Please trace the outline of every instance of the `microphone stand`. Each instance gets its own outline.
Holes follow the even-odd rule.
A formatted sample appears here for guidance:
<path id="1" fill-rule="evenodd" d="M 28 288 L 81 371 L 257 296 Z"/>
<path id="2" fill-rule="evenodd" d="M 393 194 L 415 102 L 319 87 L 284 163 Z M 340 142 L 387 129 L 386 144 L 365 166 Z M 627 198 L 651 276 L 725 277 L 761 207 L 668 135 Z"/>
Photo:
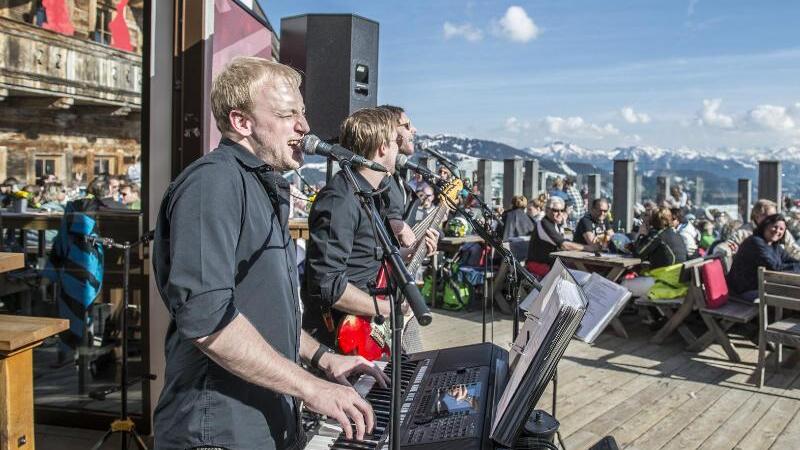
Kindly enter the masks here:
<path id="1" fill-rule="evenodd" d="M 140 450 L 147 450 L 147 446 L 135 429 L 134 423 L 128 415 L 128 339 L 127 320 L 129 301 L 130 254 L 132 248 L 147 244 L 153 238 L 154 232 L 150 231 L 132 243 L 127 241 L 121 244 L 116 242 L 111 238 L 105 238 L 97 236 L 85 236 L 86 242 L 92 245 L 99 245 L 109 248 L 115 248 L 123 250 L 124 259 L 123 272 L 123 300 L 121 318 L 121 327 L 122 353 L 120 386 L 121 398 L 121 413 L 120 418 L 113 421 L 105 435 L 94 445 L 93 450 L 99 449 L 113 433 L 121 433 L 120 447 L 124 450 L 128 448 L 128 438 L 131 437 Z M 149 375 L 144 378 L 153 379 L 153 375 Z"/>
<path id="2" fill-rule="evenodd" d="M 519 287 L 520 277 L 535 288 L 541 290 L 542 286 L 518 261 L 510 250 L 504 247 L 501 242 L 488 227 L 490 220 L 483 224 L 481 224 L 476 220 L 461 206 L 446 196 L 441 196 L 448 201 L 449 205 L 465 218 L 471 225 L 476 233 L 501 256 L 508 267 L 507 277 L 506 275 L 508 295 L 510 300 L 509 304 L 514 304 L 513 319 L 513 339 L 516 340 L 519 329 Z M 475 197 L 484 212 L 485 217 L 493 217 L 494 213 L 479 198 Z M 433 185 L 437 193 L 441 193 L 441 186 L 432 179 L 428 182 Z"/>
<path id="3" fill-rule="evenodd" d="M 420 325 L 425 326 L 429 325 L 432 319 L 430 311 L 426 305 L 412 275 L 408 271 L 397 248 L 392 242 L 390 236 L 374 203 L 372 197 L 382 191 L 366 191 L 362 190 L 355 178 L 352 168 L 352 163 L 346 159 L 338 160 L 341 169 L 352 186 L 364 209 L 368 214 L 380 248 L 376 249 L 376 253 L 387 267 L 394 286 L 388 290 L 391 301 L 390 309 L 392 337 L 391 354 L 392 374 L 391 379 L 392 387 L 390 423 L 388 437 L 389 443 L 392 450 L 400 450 L 401 404 L 401 356 L 402 350 L 403 316 L 401 312 L 403 298 L 407 299 Z M 398 287 L 403 295 L 391 295 Z"/>

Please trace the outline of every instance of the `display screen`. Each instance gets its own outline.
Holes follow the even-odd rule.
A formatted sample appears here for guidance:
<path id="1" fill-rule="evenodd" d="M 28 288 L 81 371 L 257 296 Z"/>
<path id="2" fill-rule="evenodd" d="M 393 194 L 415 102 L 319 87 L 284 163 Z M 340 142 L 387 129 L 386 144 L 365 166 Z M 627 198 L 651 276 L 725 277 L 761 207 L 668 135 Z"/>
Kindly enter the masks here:
<path id="1" fill-rule="evenodd" d="M 461 384 L 443 388 L 438 390 L 436 400 L 433 405 L 434 409 L 434 414 L 439 416 L 467 411 L 477 411 L 481 389 L 481 383 L 472 383 L 470 384 Z"/>

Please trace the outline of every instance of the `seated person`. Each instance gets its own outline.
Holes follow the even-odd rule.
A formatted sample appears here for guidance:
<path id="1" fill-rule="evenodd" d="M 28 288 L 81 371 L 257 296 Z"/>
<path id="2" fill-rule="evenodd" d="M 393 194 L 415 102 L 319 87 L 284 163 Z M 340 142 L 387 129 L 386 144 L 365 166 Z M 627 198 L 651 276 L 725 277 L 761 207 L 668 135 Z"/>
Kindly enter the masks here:
<path id="1" fill-rule="evenodd" d="M 758 296 L 758 267 L 764 267 L 768 270 L 800 273 L 800 262 L 790 256 L 781 244 L 786 232 L 786 219 L 780 214 L 773 214 L 763 219 L 752 235 L 743 241 L 733 259 L 732 266 L 726 278 L 731 294 L 744 300 L 754 301 Z"/>
<path id="2" fill-rule="evenodd" d="M 533 229 L 534 223 L 532 219 L 526 214 L 526 207 L 528 202 L 525 196 L 521 195 L 516 195 L 512 197 L 512 209 L 504 212 L 502 217 L 503 225 L 497 234 L 501 236 L 504 242 L 512 238 L 529 235 Z"/>
<path id="3" fill-rule="evenodd" d="M 526 268 L 533 274 L 540 278 L 547 274 L 555 260 L 550 253 L 561 250 L 594 251 L 599 250 L 600 246 L 593 244 L 588 245 L 567 241 L 564 236 L 563 227 L 566 217 L 565 201 L 560 197 L 553 196 L 548 199 L 545 209 L 545 215 L 541 220 L 537 221 L 531 235 L 526 263 Z"/>
<path id="4" fill-rule="evenodd" d="M 640 235 L 633 247 L 633 253 L 643 261 L 649 262 L 648 274 L 653 275 L 652 270 L 684 263 L 687 259 L 687 250 L 683 239 L 673 228 L 673 215 L 669 208 L 661 207 L 652 212 L 644 221 L 640 230 Z M 628 280 L 624 280 L 621 284 L 631 291 L 633 297 L 647 297 L 658 280 L 658 275 L 654 276 L 642 276 Z"/>
<path id="5" fill-rule="evenodd" d="M 592 205 L 590 211 L 579 220 L 574 233 L 574 242 L 581 244 L 600 244 L 602 245 L 608 241 L 614 233 L 608 218 L 609 204 L 607 200 L 603 198 L 597 198 L 592 201 Z"/>
<path id="6" fill-rule="evenodd" d="M 730 269 L 732 264 L 732 259 L 745 239 L 752 235 L 757 226 L 768 216 L 773 215 L 777 213 L 777 206 L 775 202 L 765 199 L 760 199 L 753 205 L 750 216 L 750 222 L 743 225 L 730 236 L 725 242 L 715 246 L 713 254 L 721 257 L 726 268 Z M 787 252 L 792 258 L 800 260 L 800 246 L 795 240 L 791 233 L 786 233 L 781 244 Z"/>
<path id="7" fill-rule="evenodd" d="M 529 201 L 526 210 L 526 212 L 533 222 L 540 220 L 544 215 L 544 202 L 538 198 L 534 198 Z"/>

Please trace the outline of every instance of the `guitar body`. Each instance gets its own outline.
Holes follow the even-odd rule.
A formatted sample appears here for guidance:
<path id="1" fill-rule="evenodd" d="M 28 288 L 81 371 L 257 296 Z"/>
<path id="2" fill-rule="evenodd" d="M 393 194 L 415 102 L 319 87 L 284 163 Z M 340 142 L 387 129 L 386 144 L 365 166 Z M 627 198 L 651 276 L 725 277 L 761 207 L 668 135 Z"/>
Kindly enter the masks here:
<path id="1" fill-rule="evenodd" d="M 375 324 L 371 316 L 363 316 L 348 314 L 340 322 L 336 331 L 336 342 L 338 351 L 343 354 L 350 355 L 359 355 L 368 360 L 373 361 L 381 358 L 385 355 L 390 357 L 391 339 L 390 318 L 387 317 L 383 324 L 379 325 Z M 440 206 L 413 229 L 417 242 L 421 242 L 425 232 L 431 226 L 438 227 L 448 213 L 446 202 L 442 201 Z M 456 179 L 443 189 L 443 195 L 453 202 L 463 186 L 460 179 Z M 425 244 L 419 245 L 408 268 L 412 274 L 417 270 L 425 256 Z M 387 266 L 381 265 L 376 278 L 376 287 L 380 289 L 386 287 L 391 274 Z M 387 301 L 384 296 L 377 296 L 377 301 Z"/>
<path id="2" fill-rule="evenodd" d="M 381 359 L 383 355 L 390 356 L 390 341 L 385 338 L 389 336 L 388 320 L 382 325 L 375 324 L 371 316 L 361 316 L 348 314 L 341 320 L 337 330 L 337 345 L 339 353 L 350 355 L 359 355 L 370 361 Z M 388 283 L 388 269 L 382 264 L 377 275 L 376 285 L 378 289 L 386 287 Z M 378 296 L 377 301 L 386 301 L 385 296 Z"/>

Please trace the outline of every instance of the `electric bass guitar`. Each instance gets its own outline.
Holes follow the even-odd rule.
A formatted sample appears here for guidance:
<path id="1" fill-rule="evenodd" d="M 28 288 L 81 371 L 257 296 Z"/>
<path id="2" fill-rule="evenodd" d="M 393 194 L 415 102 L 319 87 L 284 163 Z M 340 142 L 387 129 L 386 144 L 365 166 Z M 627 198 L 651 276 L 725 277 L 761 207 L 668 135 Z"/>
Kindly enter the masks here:
<path id="1" fill-rule="evenodd" d="M 337 328 L 336 337 L 338 351 L 343 354 L 362 356 L 370 361 L 379 359 L 384 355 L 390 355 L 391 337 L 390 320 L 386 320 L 380 325 L 376 324 L 370 316 L 364 316 L 348 314 L 340 322 Z M 458 194 L 463 188 L 463 182 L 456 177 L 444 187 L 440 196 L 438 206 L 422 220 L 413 227 L 416 245 L 413 255 L 407 266 L 409 273 L 415 274 L 426 257 L 427 251 L 423 238 L 427 229 L 434 227 L 438 229 L 449 213 L 448 201 L 456 202 Z M 376 284 L 379 289 L 387 286 L 390 275 L 389 268 L 382 264 L 377 275 Z M 378 300 L 387 301 L 383 296 L 377 296 Z"/>

